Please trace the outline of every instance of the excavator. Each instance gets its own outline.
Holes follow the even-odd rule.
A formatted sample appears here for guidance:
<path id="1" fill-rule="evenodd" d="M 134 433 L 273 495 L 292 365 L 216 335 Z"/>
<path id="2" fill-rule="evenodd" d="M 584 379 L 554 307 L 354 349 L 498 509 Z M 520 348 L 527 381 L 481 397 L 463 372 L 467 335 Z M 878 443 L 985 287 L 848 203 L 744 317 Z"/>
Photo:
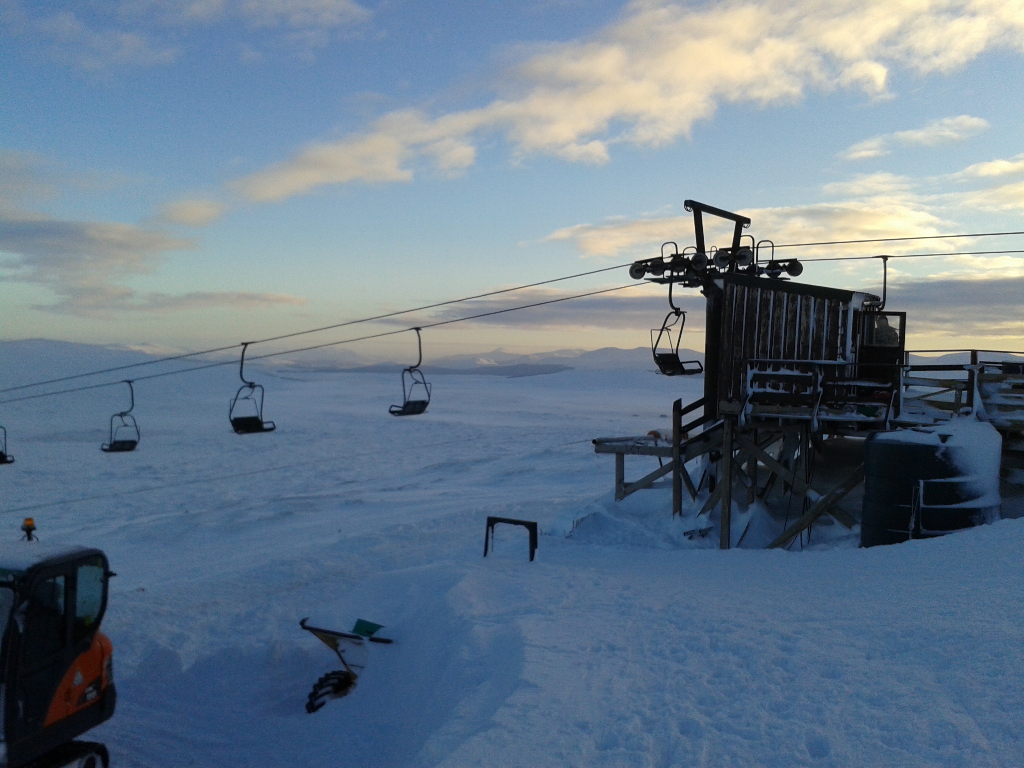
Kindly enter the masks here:
<path id="1" fill-rule="evenodd" d="M 34 522 L 27 518 L 22 528 L 27 534 L 21 542 L 0 545 L 0 768 L 109 768 L 108 752 L 103 744 L 76 740 L 82 734 L 112 717 L 116 699 L 112 670 L 112 643 L 99 629 L 106 608 L 109 581 L 112 576 L 106 555 L 99 549 L 49 544 L 34 537 Z"/>

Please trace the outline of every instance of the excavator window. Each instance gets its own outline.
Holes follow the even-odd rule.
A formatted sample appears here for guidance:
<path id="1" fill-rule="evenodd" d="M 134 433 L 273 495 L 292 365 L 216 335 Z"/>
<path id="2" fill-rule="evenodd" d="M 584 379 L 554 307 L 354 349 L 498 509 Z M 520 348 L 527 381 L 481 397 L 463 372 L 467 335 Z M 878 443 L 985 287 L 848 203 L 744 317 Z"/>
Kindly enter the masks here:
<path id="1" fill-rule="evenodd" d="M 74 631 L 76 643 L 89 635 L 95 628 L 103 607 L 105 571 L 102 561 L 98 558 L 77 566 L 76 601 Z"/>
<path id="2" fill-rule="evenodd" d="M 14 593 L 11 589 L 4 587 L 0 587 L 0 640 L 2 640 L 5 633 L 10 614 L 14 601 Z"/>
<path id="3" fill-rule="evenodd" d="M 30 670 L 51 660 L 54 654 L 58 653 L 66 646 L 65 578 L 62 574 L 37 582 L 28 601 L 23 656 L 24 667 Z"/>

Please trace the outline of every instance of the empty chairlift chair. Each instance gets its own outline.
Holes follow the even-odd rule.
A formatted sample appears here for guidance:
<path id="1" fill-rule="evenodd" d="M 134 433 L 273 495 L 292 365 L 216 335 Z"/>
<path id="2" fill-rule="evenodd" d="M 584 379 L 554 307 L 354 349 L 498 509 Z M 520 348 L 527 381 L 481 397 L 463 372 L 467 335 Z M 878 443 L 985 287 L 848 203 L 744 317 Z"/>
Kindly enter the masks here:
<path id="1" fill-rule="evenodd" d="M 247 434 L 273 431 L 277 426 L 271 421 L 263 421 L 263 410 L 264 390 L 262 386 L 245 379 L 244 374 L 244 360 L 248 342 L 243 345 L 240 364 L 240 377 L 243 383 L 230 403 L 229 412 L 229 419 L 234 431 L 239 434 Z"/>
<path id="2" fill-rule="evenodd" d="M 686 313 L 674 305 L 672 297 L 672 283 L 669 282 L 669 302 L 671 309 L 667 314 L 660 329 L 652 329 L 651 333 L 653 358 L 661 374 L 669 376 L 703 374 L 703 366 L 699 360 L 680 361 L 679 350 L 685 324 Z"/>
<path id="3" fill-rule="evenodd" d="M 422 342 L 420 334 L 421 328 L 413 328 L 417 335 L 419 355 L 417 363 L 402 371 L 403 401 L 402 405 L 392 405 L 389 409 L 389 413 L 396 416 L 418 415 L 425 412 L 430 400 L 431 392 L 431 385 L 427 383 L 422 372 L 418 369 L 422 361 Z"/>
<path id="4" fill-rule="evenodd" d="M 0 465 L 9 464 L 14 463 L 14 457 L 7 452 L 7 438 L 6 429 L 2 426 L 0 426 Z"/>
<path id="5" fill-rule="evenodd" d="M 109 441 L 101 445 L 101 450 L 108 453 L 117 453 L 134 451 L 140 440 L 140 431 L 136 421 L 131 412 L 134 407 L 134 398 L 133 381 L 125 380 L 129 387 L 130 393 L 130 407 L 126 410 L 113 415 L 110 420 L 110 426 Z"/>

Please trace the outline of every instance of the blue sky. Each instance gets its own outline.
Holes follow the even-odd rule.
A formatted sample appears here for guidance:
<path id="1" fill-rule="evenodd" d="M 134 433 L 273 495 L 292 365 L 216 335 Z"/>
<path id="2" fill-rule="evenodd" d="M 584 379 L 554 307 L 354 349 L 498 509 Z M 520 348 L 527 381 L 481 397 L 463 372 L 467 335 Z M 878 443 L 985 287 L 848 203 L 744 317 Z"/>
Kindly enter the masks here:
<path id="1" fill-rule="evenodd" d="M 654 256 L 663 240 L 692 241 L 686 197 L 749 214 L 754 236 L 784 242 L 1024 229 L 1024 2 L 999 1 L 631 3 L 538 0 L 519 3 L 322 0 L 147 0 L 65 3 L 0 0 L 0 281 L 5 309 L 2 335 L 190 349 L 261 337 Z M 1020 348 L 1024 345 L 1024 258 L 959 256 L 891 262 L 892 309 L 908 309 L 912 345 Z M 609 296 L 455 326 L 424 335 L 429 353 L 641 346 L 665 305 L 663 288 L 637 287 Z M 805 256 L 1024 248 L 1018 237 L 805 252 Z M 875 290 L 881 281 L 877 262 L 807 266 L 802 281 Z M 469 312 L 629 282 L 615 273 L 467 307 Z M 693 295 L 685 305 L 694 310 L 686 345 L 701 346 L 701 299 Z M 394 356 L 409 347 L 403 336 L 353 351 Z"/>

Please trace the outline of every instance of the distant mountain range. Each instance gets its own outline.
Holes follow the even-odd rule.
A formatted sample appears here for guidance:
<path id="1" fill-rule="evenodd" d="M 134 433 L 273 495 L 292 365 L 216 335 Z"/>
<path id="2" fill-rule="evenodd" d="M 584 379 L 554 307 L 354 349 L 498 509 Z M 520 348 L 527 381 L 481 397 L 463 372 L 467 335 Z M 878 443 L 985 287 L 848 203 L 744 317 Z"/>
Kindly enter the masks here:
<path id="1" fill-rule="evenodd" d="M 589 370 L 642 370 L 655 368 L 650 349 L 645 347 L 626 349 L 608 347 L 596 350 L 559 350 L 552 352 L 529 354 L 510 353 L 499 349 L 482 354 L 465 354 L 439 358 L 425 362 L 423 368 L 433 374 L 478 375 L 498 376 L 511 378 L 549 374 L 572 369 Z M 408 364 L 385 362 L 359 366 L 317 363 L 309 365 L 297 360 L 289 363 L 287 369 L 297 371 L 395 372 Z M 704 354 L 691 350 L 679 350 L 683 359 L 698 359 L 703 362 Z"/>
<path id="2" fill-rule="evenodd" d="M 595 350 L 568 349 L 534 354 L 516 354 L 497 349 L 481 354 L 463 354 L 426 360 L 423 367 L 431 374 L 476 375 L 496 376 L 509 378 L 550 374 L 573 369 L 586 370 L 655 370 L 650 349 L 645 347 L 630 349 L 608 347 Z M 162 357 L 182 353 L 171 349 L 143 349 L 38 339 L 0 342 L 0 387 L 32 380 L 59 377 L 131 364 L 148 363 Z M 254 368 L 283 372 L 396 372 L 407 366 L 408 362 L 381 362 L 349 353 L 334 358 L 313 358 L 303 354 L 254 361 Z M 185 368 L 231 357 L 235 352 L 180 360 L 175 365 Z M 704 359 L 703 353 L 690 350 L 679 350 L 682 359 Z M 146 373 L 161 369 L 151 368 Z"/>

